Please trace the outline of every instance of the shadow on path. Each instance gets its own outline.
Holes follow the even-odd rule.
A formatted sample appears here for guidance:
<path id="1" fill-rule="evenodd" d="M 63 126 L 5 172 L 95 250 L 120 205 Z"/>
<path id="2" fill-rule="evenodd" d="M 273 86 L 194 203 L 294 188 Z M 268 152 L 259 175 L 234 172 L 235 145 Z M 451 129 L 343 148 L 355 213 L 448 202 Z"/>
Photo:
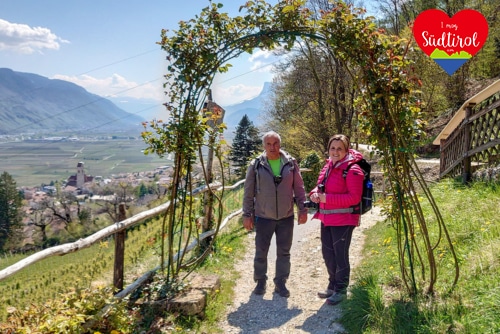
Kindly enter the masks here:
<path id="1" fill-rule="evenodd" d="M 343 327 L 335 322 L 341 317 L 340 306 L 332 306 L 327 304 L 323 304 L 317 311 L 318 312 L 312 314 L 307 318 L 304 321 L 302 325 L 295 327 L 305 332 L 315 334 L 338 333 L 343 333 L 344 331 Z M 324 324 L 320 330 L 318 324 Z"/>
<path id="2" fill-rule="evenodd" d="M 240 305 L 238 309 L 228 314 L 228 323 L 233 326 L 241 329 L 240 333 L 259 333 L 264 330 L 280 327 L 303 312 L 300 308 L 293 308 L 289 309 L 287 298 L 284 298 L 275 293 L 272 294 L 272 299 L 267 299 L 263 296 L 258 296 L 251 293 L 248 302 Z M 274 316 L 278 313 L 280 313 L 279 317 Z M 241 319 L 245 319 L 246 321 L 242 323 Z"/>

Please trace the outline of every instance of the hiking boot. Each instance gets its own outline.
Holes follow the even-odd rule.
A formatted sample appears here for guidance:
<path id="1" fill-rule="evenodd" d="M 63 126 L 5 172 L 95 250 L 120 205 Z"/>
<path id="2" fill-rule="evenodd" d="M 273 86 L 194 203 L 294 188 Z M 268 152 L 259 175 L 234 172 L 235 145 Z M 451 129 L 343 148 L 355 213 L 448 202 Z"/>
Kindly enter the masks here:
<path id="1" fill-rule="evenodd" d="M 335 292 L 331 295 L 331 296 L 326 299 L 326 303 L 330 305 L 336 305 L 340 303 L 347 298 L 345 293 Z"/>
<path id="2" fill-rule="evenodd" d="M 334 291 L 330 289 L 326 289 L 326 290 L 320 291 L 319 290 L 317 294 L 319 298 L 328 298 L 334 294 Z"/>
<path id="3" fill-rule="evenodd" d="M 280 280 L 275 282 L 275 292 L 279 294 L 281 297 L 285 297 L 285 298 L 290 296 L 290 293 L 285 284 L 286 280 Z"/>
<path id="4" fill-rule="evenodd" d="M 266 290 L 266 280 L 262 279 L 261 280 L 257 280 L 257 284 L 254 290 L 253 289 L 253 293 L 257 295 L 261 295 L 265 294 Z"/>

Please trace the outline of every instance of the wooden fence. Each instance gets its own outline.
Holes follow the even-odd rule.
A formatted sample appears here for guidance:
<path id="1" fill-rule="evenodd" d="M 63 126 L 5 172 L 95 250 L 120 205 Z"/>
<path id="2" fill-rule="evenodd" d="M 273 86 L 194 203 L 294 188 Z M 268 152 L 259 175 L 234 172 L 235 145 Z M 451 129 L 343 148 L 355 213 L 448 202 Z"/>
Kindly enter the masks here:
<path id="1" fill-rule="evenodd" d="M 479 168 L 485 168 L 494 167 L 500 163 L 500 90 L 497 91 L 485 99 L 478 103 L 470 103 L 464 105 L 465 115 L 459 126 L 445 139 L 441 139 L 440 146 L 440 177 L 449 176 L 453 177 L 462 176 L 463 182 L 470 182 L 473 172 Z"/>
<path id="2" fill-rule="evenodd" d="M 121 290 L 117 297 L 123 297 L 130 293 L 160 268 L 154 268 L 141 277 L 127 288 L 123 290 L 123 262 L 125 247 L 125 241 L 124 232 L 129 229 L 143 222 L 149 218 L 155 217 L 166 212 L 170 206 L 170 201 L 151 209 L 140 213 L 111 225 L 87 237 L 71 243 L 56 246 L 48 248 L 29 256 L 22 260 L 0 271 L 0 281 L 33 264 L 49 257 L 64 255 L 78 251 L 91 246 L 106 239 L 111 236 L 115 236 L 115 248 L 114 283 L 115 287 Z M 203 240 L 215 234 L 215 230 L 210 230 L 201 234 L 179 253 L 173 256 L 175 260 L 185 252 L 191 251 L 194 248 Z M 223 229 L 231 219 L 241 213 L 240 209 L 233 212 L 223 220 L 219 229 Z M 233 185 L 224 188 L 217 186 L 218 188 L 214 191 L 229 190 L 237 190 L 246 180 L 241 180 Z M 208 186 L 197 190 L 196 195 L 202 194 L 209 190 Z M 121 215 L 123 218 L 124 214 L 122 211 Z"/>

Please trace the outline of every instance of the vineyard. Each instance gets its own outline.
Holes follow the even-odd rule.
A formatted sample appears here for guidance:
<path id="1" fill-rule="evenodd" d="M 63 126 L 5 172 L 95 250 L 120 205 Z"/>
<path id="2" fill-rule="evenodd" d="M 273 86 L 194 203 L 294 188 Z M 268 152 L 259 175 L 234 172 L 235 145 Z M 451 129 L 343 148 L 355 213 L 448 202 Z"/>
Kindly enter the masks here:
<path id="1" fill-rule="evenodd" d="M 110 237 L 88 248 L 62 256 L 48 258 L 34 264 L 1 281 L 0 282 L 0 319 L 5 320 L 9 307 L 23 308 L 32 303 L 41 303 L 69 292 L 91 287 L 103 287 L 112 285 L 114 260 L 114 238 Z M 127 230 L 125 253 L 125 274 L 124 281 L 127 286 L 140 276 L 158 266 L 160 262 L 161 223 L 162 215 L 151 219 L 147 219 L 143 222 Z M 223 217 L 241 208 L 242 187 L 238 186 L 232 191 L 225 193 L 223 199 Z M 0 270 L 10 266 L 31 254 L 12 254 L 1 256 L 0 261 Z M 198 206 L 202 201 L 195 201 Z"/>

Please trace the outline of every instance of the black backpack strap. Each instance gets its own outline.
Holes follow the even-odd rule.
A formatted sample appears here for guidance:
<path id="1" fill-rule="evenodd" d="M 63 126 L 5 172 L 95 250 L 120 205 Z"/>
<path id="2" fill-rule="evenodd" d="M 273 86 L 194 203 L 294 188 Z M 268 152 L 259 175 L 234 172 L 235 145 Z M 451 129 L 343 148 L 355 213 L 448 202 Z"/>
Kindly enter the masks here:
<path id="1" fill-rule="evenodd" d="M 353 165 L 358 165 L 359 167 L 359 161 L 362 161 L 360 160 L 358 161 L 355 161 L 347 165 L 349 166 L 345 167 L 347 168 L 343 170 L 343 174 L 342 175 L 345 180 L 350 169 Z M 364 176 L 365 174 L 365 173 L 363 169 L 363 167 L 362 169 L 360 165 L 360 167 L 363 173 Z"/>
<path id="2" fill-rule="evenodd" d="M 328 165 L 324 175 L 323 176 L 322 180 L 316 185 L 322 187 L 323 190 L 321 191 L 324 191 L 324 188 L 330 172 L 330 166 Z"/>
<path id="3" fill-rule="evenodd" d="M 257 172 L 257 170 L 260 164 L 260 157 L 256 158 L 254 160 L 254 167 L 253 167 L 255 172 Z"/>
<path id="4" fill-rule="evenodd" d="M 260 192 L 260 182 L 258 172 L 258 167 L 259 167 L 261 162 L 260 157 L 256 158 L 255 158 L 253 167 L 255 176 L 255 192 L 258 193 Z"/>
<path id="5" fill-rule="evenodd" d="M 359 203 L 354 205 L 349 208 L 351 210 L 350 213 L 357 214 L 361 214 L 361 209 L 362 197 Z M 346 169 L 344 169 L 343 174 L 343 178 L 346 179 L 348 172 L 353 165 L 358 164 L 359 166 L 358 162 L 361 161 L 361 160 L 357 161 L 356 161 L 349 164 L 348 165 Z M 366 174 L 362 167 L 360 165 L 360 170 L 361 169 L 364 176 L 364 178 L 366 178 Z"/>
<path id="6" fill-rule="evenodd" d="M 345 170 L 343 171 L 343 175 L 344 179 L 345 179 L 349 170 L 352 166 L 352 165 L 357 164 L 360 168 L 363 173 L 365 179 L 369 176 L 371 167 L 369 163 L 363 158 L 364 159 L 359 160 L 349 164 Z M 365 169 L 366 168 L 369 170 L 365 171 Z"/>
<path id="7" fill-rule="evenodd" d="M 349 164 L 346 169 L 343 170 L 343 174 L 342 175 L 344 179 L 346 179 L 348 172 L 353 164 L 356 164 L 356 162 Z"/>

